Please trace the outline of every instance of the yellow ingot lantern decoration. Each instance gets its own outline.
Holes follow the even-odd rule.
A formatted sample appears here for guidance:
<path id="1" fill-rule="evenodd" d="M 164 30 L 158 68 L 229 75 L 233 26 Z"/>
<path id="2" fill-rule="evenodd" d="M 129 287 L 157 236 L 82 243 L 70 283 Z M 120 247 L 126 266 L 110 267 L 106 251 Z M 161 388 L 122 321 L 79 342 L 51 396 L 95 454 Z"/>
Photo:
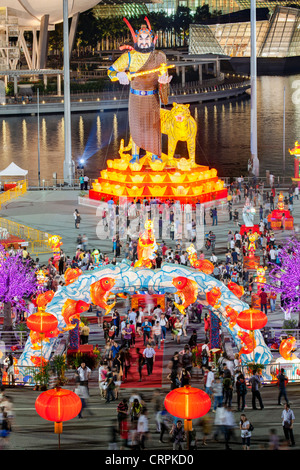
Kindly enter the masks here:
<path id="1" fill-rule="evenodd" d="M 161 187 L 157 185 L 155 186 L 149 186 L 149 190 L 150 190 L 152 196 L 155 197 L 159 197 L 163 196 L 166 191 L 167 187 Z"/>
<path id="2" fill-rule="evenodd" d="M 227 200 L 227 190 L 224 186 L 224 182 L 218 178 L 216 169 L 203 165 L 198 165 L 195 161 L 196 133 L 197 127 L 196 122 L 192 116 L 188 105 L 173 103 L 172 109 L 160 109 L 161 123 L 161 133 L 167 135 L 168 141 L 168 154 L 162 153 L 161 157 L 155 159 L 151 153 L 147 151 L 145 155 L 133 160 L 134 148 L 131 136 L 127 147 L 121 139 L 119 153 L 120 157 L 107 161 L 107 168 L 101 171 L 101 176 L 93 183 L 88 198 L 107 201 L 112 197 L 117 203 L 119 196 L 126 196 L 131 202 L 140 197 L 154 197 L 163 202 L 171 198 L 186 203 L 205 202 L 223 200 Z M 188 158 L 175 157 L 176 146 L 178 141 L 186 142 L 188 154 Z"/>
<path id="3" fill-rule="evenodd" d="M 165 179 L 167 175 L 166 176 L 166 172 L 165 174 L 156 174 L 152 175 L 152 174 L 149 175 L 152 182 L 155 183 L 160 183 L 164 182 Z"/>
<path id="4" fill-rule="evenodd" d="M 130 175 L 130 177 L 133 183 L 143 183 L 143 181 L 146 175 L 144 174 L 137 174 L 133 175 Z"/>
<path id="5" fill-rule="evenodd" d="M 179 172 L 177 172 L 173 174 L 169 174 L 169 177 L 173 184 L 174 183 L 183 183 L 186 177 L 186 175 Z"/>

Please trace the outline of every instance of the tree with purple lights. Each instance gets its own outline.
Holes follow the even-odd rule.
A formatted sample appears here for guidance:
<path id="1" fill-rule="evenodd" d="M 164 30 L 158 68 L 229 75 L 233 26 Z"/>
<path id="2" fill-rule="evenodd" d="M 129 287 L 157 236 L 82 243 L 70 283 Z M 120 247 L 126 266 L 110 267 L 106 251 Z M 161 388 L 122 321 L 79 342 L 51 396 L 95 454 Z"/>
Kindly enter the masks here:
<path id="1" fill-rule="evenodd" d="M 3 331 L 9 331 L 12 327 L 11 308 L 16 307 L 26 311 L 26 306 L 24 300 L 37 291 L 37 285 L 35 273 L 30 264 L 30 260 L 23 260 L 22 254 L 16 253 L 18 254 L 9 255 L 5 250 L 1 244 L 0 247 L 0 300 L 4 305 L 4 314 Z"/>
<path id="2" fill-rule="evenodd" d="M 287 240 L 287 242 L 280 249 L 278 253 L 279 262 L 277 264 L 273 264 L 269 276 L 273 282 L 271 287 L 279 294 L 281 295 L 281 304 L 285 314 L 285 319 L 290 319 L 291 312 L 300 312 L 300 242 L 294 237 Z"/>

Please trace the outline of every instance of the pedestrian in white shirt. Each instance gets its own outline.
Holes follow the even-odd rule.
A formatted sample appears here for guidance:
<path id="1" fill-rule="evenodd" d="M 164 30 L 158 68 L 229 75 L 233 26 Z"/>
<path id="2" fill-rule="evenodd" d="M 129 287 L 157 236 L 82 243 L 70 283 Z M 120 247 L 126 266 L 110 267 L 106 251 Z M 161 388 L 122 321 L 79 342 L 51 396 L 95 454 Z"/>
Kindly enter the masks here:
<path id="1" fill-rule="evenodd" d="M 208 367 L 208 372 L 206 380 L 205 392 L 209 395 L 211 396 L 212 394 L 212 385 L 214 381 L 214 373 L 212 371 L 211 366 Z"/>
<path id="2" fill-rule="evenodd" d="M 148 415 L 147 409 L 144 407 L 140 416 L 137 423 L 137 431 L 139 436 L 140 446 L 141 449 L 145 449 L 145 442 L 148 437 L 149 431 L 149 427 L 147 413 Z"/>
<path id="3" fill-rule="evenodd" d="M 79 377 L 80 385 L 84 385 L 88 386 L 88 380 L 90 376 L 91 372 L 91 368 L 87 367 L 85 363 L 83 362 L 79 368 L 77 370 Z"/>
<path id="4" fill-rule="evenodd" d="M 131 309 L 133 310 L 129 312 L 128 317 L 129 322 L 132 321 L 135 326 L 136 322 L 136 316 L 137 316 L 134 308 Z"/>

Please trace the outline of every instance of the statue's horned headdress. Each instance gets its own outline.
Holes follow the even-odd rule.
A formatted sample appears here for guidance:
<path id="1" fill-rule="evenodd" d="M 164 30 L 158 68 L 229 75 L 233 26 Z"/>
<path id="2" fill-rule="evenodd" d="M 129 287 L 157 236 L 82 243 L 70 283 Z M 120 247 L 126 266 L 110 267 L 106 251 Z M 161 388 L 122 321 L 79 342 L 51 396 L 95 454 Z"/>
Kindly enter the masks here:
<path id="1" fill-rule="evenodd" d="M 123 18 L 124 21 L 127 25 L 131 33 L 133 40 L 134 43 L 137 43 L 137 39 L 139 35 L 140 34 L 144 32 L 149 33 L 152 38 L 154 37 L 150 22 L 148 18 L 146 16 L 144 19 L 146 23 L 146 25 L 141 25 L 141 27 L 139 30 L 135 31 L 129 22 L 126 18 Z M 155 43 L 157 38 L 156 36 L 153 40 L 154 44 Z"/>

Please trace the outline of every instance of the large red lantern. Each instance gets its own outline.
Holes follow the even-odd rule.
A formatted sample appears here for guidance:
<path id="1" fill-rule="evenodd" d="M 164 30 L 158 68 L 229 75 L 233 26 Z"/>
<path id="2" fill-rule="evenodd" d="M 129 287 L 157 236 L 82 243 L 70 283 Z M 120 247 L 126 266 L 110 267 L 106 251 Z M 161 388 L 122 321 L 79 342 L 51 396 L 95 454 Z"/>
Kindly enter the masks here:
<path id="1" fill-rule="evenodd" d="M 256 345 L 254 335 L 254 331 L 263 328 L 266 324 L 268 320 L 267 316 L 261 311 L 256 309 L 251 308 L 241 312 L 237 317 L 236 321 L 239 326 L 244 329 L 250 331 L 250 337 L 249 339 L 252 344 L 250 351 L 253 351 L 253 362 L 255 362 L 255 352 L 254 352 Z"/>
<path id="2" fill-rule="evenodd" d="M 69 390 L 56 387 L 56 388 L 48 390 L 40 394 L 35 403 L 35 407 L 37 412 L 42 418 L 55 423 L 55 433 L 59 434 L 59 445 L 60 443 L 60 435 L 62 432 L 62 422 L 70 420 L 78 416 L 82 407 L 82 403 L 81 400 L 77 394 Z"/>
<path id="3" fill-rule="evenodd" d="M 184 419 L 185 430 L 187 431 L 187 438 L 192 428 L 192 419 L 195 419 L 205 415 L 211 409 L 211 401 L 209 395 L 202 390 L 186 385 L 186 386 L 179 388 L 173 390 L 166 395 L 164 402 L 165 408 L 172 415 Z"/>
<path id="4" fill-rule="evenodd" d="M 58 322 L 57 318 L 53 315 L 44 311 L 39 310 L 38 312 L 33 314 L 29 316 L 27 320 L 27 324 L 28 328 L 36 332 L 41 334 L 49 332 L 54 330 L 57 328 Z"/>
<path id="5" fill-rule="evenodd" d="M 241 312 L 237 317 L 237 323 L 241 328 L 252 331 L 263 328 L 266 324 L 268 320 L 267 316 L 261 311 L 259 310 L 250 308 Z"/>

